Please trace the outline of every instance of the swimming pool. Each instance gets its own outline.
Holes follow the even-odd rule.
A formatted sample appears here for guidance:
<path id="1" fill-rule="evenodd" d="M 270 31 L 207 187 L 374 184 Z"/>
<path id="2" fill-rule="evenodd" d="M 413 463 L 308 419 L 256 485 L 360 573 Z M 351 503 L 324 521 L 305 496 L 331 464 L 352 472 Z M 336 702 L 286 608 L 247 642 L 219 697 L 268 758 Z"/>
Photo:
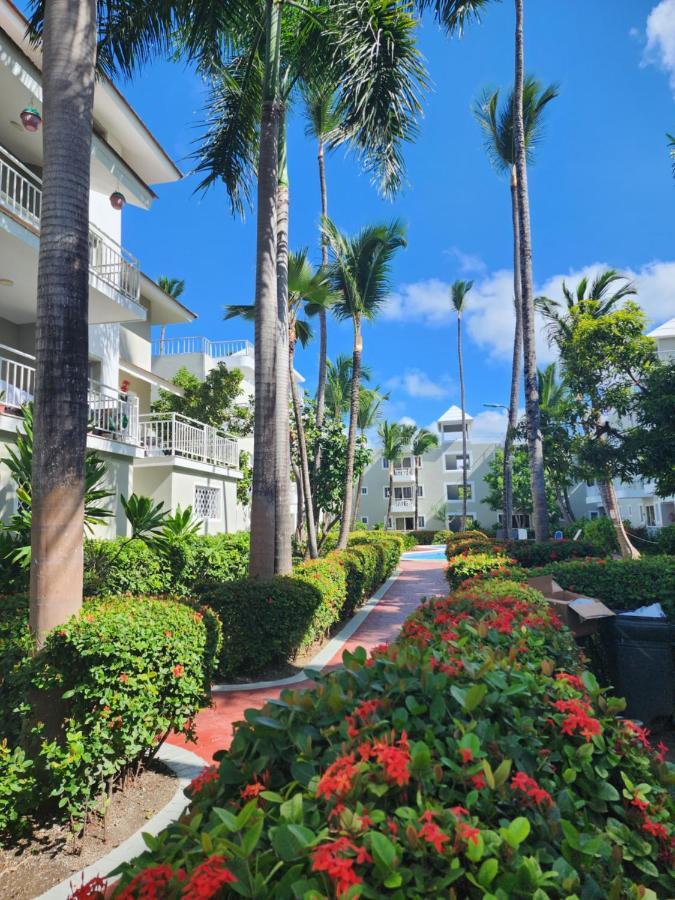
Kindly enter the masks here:
<path id="1" fill-rule="evenodd" d="M 445 547 L 440 545 L 438 546 L 432 545 L 428 550 L 416 551 L 412 551 L 402 554 L 402 559 L 408 561 L 445 560 Z"/>

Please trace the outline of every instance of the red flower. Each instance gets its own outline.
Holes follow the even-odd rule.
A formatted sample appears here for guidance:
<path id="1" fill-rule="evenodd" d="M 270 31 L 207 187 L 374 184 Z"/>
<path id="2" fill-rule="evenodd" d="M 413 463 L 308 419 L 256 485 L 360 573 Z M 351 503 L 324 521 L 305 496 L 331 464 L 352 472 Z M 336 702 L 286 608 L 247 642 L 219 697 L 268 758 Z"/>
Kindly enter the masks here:
<path id="1" fill-rule="evenodd" d="M 553 705 L 559 711 L 567 714 L 561 726 L 561 733 L 572 736 L 577 730 L 588 742 L 595 735 L 601 734 L 602 729 L 599 721 L 590 715 L 590 705 L 584 701 L 576 700 L 557 700 Z"/>
<path id="2" fill-rule="evenodd" d="M 457 824 L 456 829 L 457 837 L 466 843 L 471 842 L 478 846 L 480 835 L 480 830 L 465 823 L 461 822 Z"/>
<path id="3" fill-rule="evenodd" d="M 657 745 L 656 759 L 660 762 L 664 762 L 666 758 L 668 752 L 668 748 L 662 740 Z"/>
<path id="4" fill-rule="evenodd" d="M 125 673 L 121 673 L 119 677 L 119 681 L 124 684 L 124 683 L 128 683 L 129 679 L 129 675 Z"/>
<path id="5" fill-rule="evenodd" d="M 450 812 L 452 812 L 455 817 L 458 818 L 463 815 L 469 815 L 469 811 L 465 808 L 461 806 L 457 805 L 450 808 Z"/>
<path id="6" fill-rule="evenodd" d="M 179 678 L 183 676 L 185 670 L 183 665 L 178 664 L 172 668 L 172 673 L 175 678 Z"/>
<path id="7" fill-rule="evenodd" d="M 316 872 L 324 872 L 334 882 L 336 894 L 339 897 L 348 892 L 353 885 L 362 883 L 363 879 L 354 870 L 355 863 L 371 862 L 371 857 L 364 848 L 358 848 L 349 838 L 342 837 L 331 843 L 321 844 L 312 852 L 312 870 Z M 355 853 L 356 857 L 345 855 Z"/>
<path id="8" fill-rule="evenodd" d="M 254 780 L 241 789 L 240 796 L 246 801 L 258 796 L 266 789 L 269 782 L 269 771 L 266 770 L 263 774 L 261 780 L 259 780 L 257 775 L 254 776 Z"/>
<path id="9" fill-rule="evenodd" d="M 170 866 L 164 864 L 145 869 L 138 873 L 132 880 L 117 896 L 117 900 L 163 900 L 168 894 L 168 886 L 174 877 L 180 882 L 184 880 L 184 870 L 180 869 L 175 873 Z"/>
<path id="10" fill-rule="evenodd" d="M 68 900 L 97 900 L 105 897 L 106 887 L 106 880 L 100 876 L 96 876 L 87 882 L 83 881 L 81 885 L 70 893 Z"/>
<path id="11" fill-rule="evenodd" d="M 550 794 L 545 790 L 539 786 L 536 780 L 527 775 L 525 772 L 519 771 L 511 778 L 511 788 L 515 791 L 522 793 L 524 799 L 532 800 L 537 806 L 553 806 L 553 800 Z"/>
<path id="12" fill-rule="evenodd" d="M 194 869 L 186 886 L 181 894 L 182 900 L 204 900 L 217 896 L 220 888 L 226 884 L 235 883 L 237 880 L 230 870 L 225 865 L 226 861 L 223 856 L 212 855 Z"/>
<path id="13" fill-rule="evenodd" d="M 376 741 L 373 745 L 373 755 L 377 763 L 382 766 L 386 779 L 400 786 L 407 784 L 410 778 L 409 767 L 410 755 L 406 732 L 402 732 L 401 738 L 395 743 L 390 744 L 384 739 Z"/>
<path id="14" fill-rule="evenodd" d="M 471 748 L 465 747 L 463 748 L 459 748 L 459 753 L 461 757 L 462 764 L 466 764 L 472 762 L 474 757 Z"/>
<path id="15" fill-rule="evenodd" d="M 355 755 L 351 753 L 337 758 L 328 768 L 321 778 L 317 788 L 317 796 L 325 796 L 328 800 L 345 797 L 352 790 L 354 779 L 358 774 L 358 770 L 355 764 Z"/>
<path id="16" fill-rule="evenodd" d="M 470 780 L 475 788 L 478 790 L 484 789 L 486 786 L 485 778 L 483 773 L 479 772 L 478 774 L 471 776 Z"/>
<path id="17" fill-rule="evenodd" d="M 636 793 L 630 801 L 631 805 L 635 807 L 642 812 L 645 812 L 649 807 L 649 802 L 640 798 Z"/>
<path id="18" fill-rule="evenodd" d="M 433 845 L 435 850 L 439 853 L 443 853 L 443 844 L 451 840 L 434 822 L 426 822 L 422 827 L 418 833 L 421 838 Z"/>
<path id="19" fill-rule="evenodd" d="M 580 677 L 566 672 L 560 672 L 555 675 L 555 679 L 559 681 L 563 681 L 569 684 L 573 687 L 582 692 L 585 693 L 585 688 Z"/>
<path id="20" fill-rule="evenodd" d="M 207 785 L 218 780 L 218 770 L 217 766 L 213 765 L 206 768 L 198 775 L 193 779 L 187 789 L 188 795 L 193 798 Z"/>
<path id="21" fill-rule="evenodd" d="M 666 841 L 668 838 L 667 830 L 663 824 L 654 821 L 645 815 L 642 825 L 642 830 L 646 833 L 662 841 Z"/>

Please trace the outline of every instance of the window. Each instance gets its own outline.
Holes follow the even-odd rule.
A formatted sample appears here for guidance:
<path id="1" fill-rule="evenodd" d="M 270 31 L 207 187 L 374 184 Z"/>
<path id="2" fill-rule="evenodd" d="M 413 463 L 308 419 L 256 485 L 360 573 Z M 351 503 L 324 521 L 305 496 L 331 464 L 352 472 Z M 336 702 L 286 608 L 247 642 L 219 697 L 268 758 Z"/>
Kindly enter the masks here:
<path id="1" fill-rule="evenodd" d="M 423 497 L 424 495 L 424 486 L 420 483 L 417 487 L 417 496 L 419 497 Z"/>
<path id="2" fill-rule="evenodd" d="M 369 524 L 368 516 L 361 516 L 361 523 L 367 525 Z"/>
<path id="3" fill-rule="evenodd" d="M 444 455 L 444 465 L 446 471 L 462 471 L 463 467 L 462 461 L 466 459 L 466 468 L 469 469 L 471 464 L 471 458 L 469 453 L 465 458 L 461 453 L 450 453 Z"/>
<path id="4" fill-rule="evenodd" d="M 457 502 L 463 500 L 463 486 L 460 484 L 446 484 L 446 499 L 451 502 Z M 467 486 L 467 500 L 472 500 L 473 496 L 473 486 L 470 482 Z"/>
<path id="5" fill-rule="evenodd" d="M 590 519 L 593 520 L 597 519 L 598 517 L 598 512 L 596 511 L 591 511 L 590 514 Z"/>
<path id="6" fill-rule="evenodd" d="M 390 492 L 390 488 L 386 486 L 384 488 L 384 497 L 385 499 L 389 498 Z"/>
<path id="7" fill-rule="evenodd" d="M 640 508 L 640 520 L 643 521 L 645 520 L 644 506 L 641 505 Z"/>
<path id="8" fill-rule="evenodd" d="M 194 491 L 194 513 L 196 518 L 218 520 L 222 518 L 221 511 L 221 488 L 201 485 L 196 485 Z"/>
<path id="9" fill-rule="evenodd" d="M 361 494 L 363 495 L 367 495 L 368 493 L 368 487 L 366 486 L 362 486 L 361 490 Z"/>
<path id="10" fill-rule="evenodd" d="M 655 526 L 656 524 L 655 507 L 651 505 L 645 507 L 646 515 L 646 524 L 649 526 Z"/>
<path id="11" fill-rule="evenodd" d="M 387 459 L 383 458 L 382 458 L 381 462 L 382 464 L 382 468 L 388 470 L 389 466 L 389 462 Z"/>
<path id="12" fill-rule="evenodd" d="M 423 516 L 418 516 L 418 528 L 424 528 L 425 526 L 425 517 Z"/>

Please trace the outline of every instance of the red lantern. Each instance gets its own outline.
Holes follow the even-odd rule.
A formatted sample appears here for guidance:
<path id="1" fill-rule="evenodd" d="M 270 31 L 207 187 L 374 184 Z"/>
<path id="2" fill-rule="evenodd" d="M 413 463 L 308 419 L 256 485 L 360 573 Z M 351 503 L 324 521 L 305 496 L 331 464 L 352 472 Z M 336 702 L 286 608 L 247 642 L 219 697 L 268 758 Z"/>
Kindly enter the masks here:
<path id="1" fill-rule="evenodd" d="M 114 209 L 119 211 L 124 207 L 126 203 L 126 199 L 123 193 L 119 191 L 114 191 L 110 196 L 110 201 L 111 205 Z"/>
<path id="2" fill-rule="evenodd" d="M 24 128 L 27 131 L 33 133 L 38 131 L 42 123 L 42 119 L 37 109 L 32 106 L 24 108 L 20 114 L 20 118 Z"/>

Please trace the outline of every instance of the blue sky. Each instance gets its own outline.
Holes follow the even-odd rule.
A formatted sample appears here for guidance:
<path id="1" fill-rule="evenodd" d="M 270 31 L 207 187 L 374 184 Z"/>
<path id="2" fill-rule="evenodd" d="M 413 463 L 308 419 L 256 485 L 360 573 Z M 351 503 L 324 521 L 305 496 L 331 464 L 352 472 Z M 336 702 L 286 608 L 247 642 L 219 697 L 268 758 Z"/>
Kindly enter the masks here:
<path id="1" fill-rule="evenodd" d="M 373 380 L 393 390 L 388 417 L 408 416 L 426 425 L 458 398 L 455 322 L 449 313 L 448 286 L 456 277 L 473 278 L 477 284 L 468 298 L 465 338 L 467 408 L 476 416 L 482 435 L 499 433 L 500 415 L 483 410 L 482 403 L 507 403 L 512 322 L 510 201 L 508 183 L 493 172 L 485 155 L 480 130 L 470 111 L 473 100 L 485 86 L 510 86 L 513 66 L 513 7 L 507 2 L 490 8 L 481 25 L 471 27 L 462 39 L 447 40 L 429 19 L 419 31 L 432 82 L 417 143 L 406 148 L 407 187 L 392 203 L 380 199 L 352 158 L 337 150 L 328 160 L 329 212 L 341 227 L 352 232 L 364 224 L 400 216 L 407 224 L 409 244 L 393 264 L 392 299 L 378 322 L 364 331 L 364 360 L 373 369 Z M 605 264 L 630 272 L 637 280 L 643 304 L 656 324 L 675 314 L 675 249 L 672 242 L 675 193 L 664 132 L 675 131 L 675 0 L 530 0 L 526 5 L 526 55 L 528 71 L 544 82 L 559 82 L 561 96 L 550 105 L 545 134 L 530 172 L 535 282 L 537 290 L 558 293 L 561 276 L 575 282 L 579 273 Z M 205 197 L 193 194 L 198 179 L 189 175 L 182 183 L 157 187 L 159 198 L 149 213 L 127 207 L 123 242 L 140 259 L 145 273 L 185 278 L 185 301 L 200 317 L 186 332 L 217 338 L 253 336 L 249 325 L 221 321 L 224 304 L 251 301 L 254 284 L 254 213 L 243 223 L 231 216 L 223 187 L 215 187 Z M 189 156 L 203 124 L 204 85 L 184 66 L 157 62 L 122 90 L 184 172 L 190 170 Z M 300 110 L 295 113 L 290 136 L 291 247 L 309 246 L 317 259 L 319 200 L 315 147 L 304 135 Z M 329 355 L 351 350 L 350 329 L 330 323 Z M 316 345 L 300 355 L 298 365 L 311 389 L 315 383 Z M 550 356 L 542 335 L 540 343 L 542 361 Z"/>

